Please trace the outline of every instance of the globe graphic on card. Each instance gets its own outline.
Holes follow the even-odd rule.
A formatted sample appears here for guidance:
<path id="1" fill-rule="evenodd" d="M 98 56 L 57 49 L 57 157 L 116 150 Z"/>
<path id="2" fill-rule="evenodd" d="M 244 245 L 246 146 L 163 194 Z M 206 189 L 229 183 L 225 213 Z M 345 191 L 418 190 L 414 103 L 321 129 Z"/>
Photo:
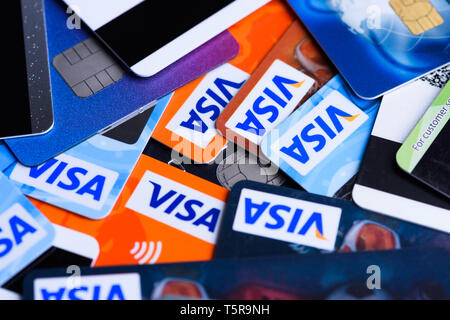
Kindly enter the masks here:
<path id="1" fill-rule="evenodd" d="M 425 0 L 408 1 L 400 0 L 310 0 L 309 4 L 315 11 L 332 15 L 337 15 L 339 19 L 348 29 L 352 33 L 364 41 L 370 42 L 380 55 L 394 64 L 413 70 L 421 70 L 435 64 L 434 57 L 438 51 L 450 53 L 450 29 L 447 22 L 450 17 L 450 6 L 446 0 L 436 0 L 432 2 Z M 414 28 L 414 19 L 421 20 L 430 16 L 428 28 Z M 403 4 L 413 3 L 408 6 Z"/>

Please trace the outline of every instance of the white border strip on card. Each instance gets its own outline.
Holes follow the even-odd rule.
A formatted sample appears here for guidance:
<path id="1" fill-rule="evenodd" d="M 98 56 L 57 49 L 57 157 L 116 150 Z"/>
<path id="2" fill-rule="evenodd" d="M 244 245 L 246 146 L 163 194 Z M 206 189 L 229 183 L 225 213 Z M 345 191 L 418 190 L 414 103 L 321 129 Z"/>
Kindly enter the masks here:
<path id="1" fill-rule="evenodd" d="M 450 233 L 450 210 L 448 210 L 406 198 L 395 195 L 382 191 L 356 184 L 353 190 L 353 198 L 356 204 L 369 210 L 375 211 L 381 214 L 387 215 L 414 223 L 445 232 Z"/>
<path id="2" fill-rule="evenodd" d="M 56 247 L 76 254 L 93 260 L 92 264 L 94 264 L 100 253 L 100 248 L 98 243 L 95 238 L 71 229 L 55 224 L 53 224 L 56 232 L 56 235 L 52 245 Z"/>

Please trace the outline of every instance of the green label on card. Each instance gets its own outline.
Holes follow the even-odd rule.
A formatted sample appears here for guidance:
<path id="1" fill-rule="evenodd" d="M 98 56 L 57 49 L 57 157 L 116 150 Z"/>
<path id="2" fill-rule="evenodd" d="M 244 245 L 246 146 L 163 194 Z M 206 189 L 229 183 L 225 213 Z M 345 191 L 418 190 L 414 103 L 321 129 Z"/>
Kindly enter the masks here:
<path id="1" fill-rule="evenodd" d="M 448 121 L 450 116 L 450 81 L 445 87 L 417 125 L 398 152 L 397 155 L 397 161 L 401 168 L 407 172 L 411 173 L 423 157 L 433 143 Z"/>

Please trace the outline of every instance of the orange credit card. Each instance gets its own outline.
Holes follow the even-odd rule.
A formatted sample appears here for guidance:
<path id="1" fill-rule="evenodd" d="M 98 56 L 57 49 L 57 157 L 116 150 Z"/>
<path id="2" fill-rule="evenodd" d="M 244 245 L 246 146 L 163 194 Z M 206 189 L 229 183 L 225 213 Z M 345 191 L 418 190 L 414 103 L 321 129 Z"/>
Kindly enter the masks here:
<path id="1" fill-rule="evenodd" d="M 218 119 L 216 125 L 218 130 L 225 138 L 238 144 L 255 154 L 259 155 L 259 146 L 265 135 L 290 115 L 297 107 L 301 105 L 334 76 L 336 72 L 334 68 L 320 48 L 310 37 L 306 29 L 298 21 L 294 21 L 257 68 L 249 79 L 221 114 Z"/>
<path id="2" fill-rule="evenodd" d="M 153 135 L 155 139 L 198 163 L 210 163 L 225 149 L 227 142 L 218 132 L 216 128 L 216 121 L 220 114 L 244 84 L 264 57 L 287 29 L 294 19 L 289 9 L 283 1 L 274 0 L 247 17 L 229 29 L 229 31 L 237 41 L 240 47 L 237 57 L 200 78 L 177 90 L 172 94 L 158 102 L 165 106 L 165 111 Z"/>
<path id="3" fill-rule="evenodd" d="M 217 185 L 143 154 L 129 179 L 110 216 L 102 220 L 93 221 L 36 200 L 31 200 L 42 213 L 53 223 L 93 237 L 99 244 L 100 252 L 93 266 L 110 266 L 199 261 L 208 260 L 212 258 L 222 215 L 228 195 L 228 190 Z"/>

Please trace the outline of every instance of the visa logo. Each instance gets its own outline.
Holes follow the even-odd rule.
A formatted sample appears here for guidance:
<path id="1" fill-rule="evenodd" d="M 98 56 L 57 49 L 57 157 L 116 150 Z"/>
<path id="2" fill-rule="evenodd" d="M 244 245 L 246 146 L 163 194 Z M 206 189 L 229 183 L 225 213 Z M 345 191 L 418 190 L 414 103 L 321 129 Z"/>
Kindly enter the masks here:
<path id="1" fill-rule="evenodd" d="M 302 175 L 306 175 L 361 126 L 369 119 L 368 115 L 337 91 L 333 91 L 303 118 L 297 122 L 279 139 L 278 143 L 271 144 L 272 152 L 280 154 L 280 158 L 286 162 Z"/>
<path id="2" fill-rule="evenodd" d="M 184 185 L 149 171 L 147 171 L 142 178 L 140 182 L 127 203 L 126 207 L 191 235 L 213 244 L 215 244 L 219 228 L 220 218 L 224 209 L 225 203 L 217 199 Z"/>
<path id="3" fill-rule="evenodd" d="M 334 248 L 339 226 L 342 209 L 340 208 L 302 200 L 249 189 L 243 189 L 239 201 L 233 226 L 233 230 L 240 232 L 316 248 L 332 251 Z"/>
<path id="4" fill-rule="evenodd" d="M 37 167 L 30 168 L 17 164 L 10 176 L 10 179 L 31 187 L 38 189 L 79 204 L 94 209 L 101 209 L 118 178 L 118 173 L 87 162 L 64 154 L 63 154 Z"/>
<path id="5" fill-rule="evenodd" d="M 226 124 L 227 128 L 233 130 L 254 143 L 259 145 L 267 132 L 271 130 L 288 117 L 294 110 L 314 84 L 314 80 L 308 76 L 280 60 L 275 60 L 272 65 L 258 82 Z"/>
<path id="6" fill-rule="evenodd" d="M 40 243 L 47 235 L 47 233 L 34 218 L 30 215 L 26 209 L 17 203 L 0 215 L 0 270 L 4 270 L 10 264 L 20 259 L 26 259 L 26 253 Z"/>
<path id="7" fill-rule="evenodd" d="M 205 149 L 218 133 L 215 125 L 218 118 L 222 112 L 244 84 L 249 77 L 247 73 L 229 64 L 226 64 L 208 73 L 171 120 L 165 128 L 201 147 Z"/>
<path id="8" fill-rule="evenodd" d="M 139 300 L 142 298 L 141 291 L 140 276 L 136 273 L 130 274 L 103 275 L 95 276 L 82 276 L 76 279 L 64 277 L 56 278 L 39 278 L 34 281 L 34 299 L 37 300 Z M 78 285 L 73 285 L 77 280 L 81 283 Z"/>

